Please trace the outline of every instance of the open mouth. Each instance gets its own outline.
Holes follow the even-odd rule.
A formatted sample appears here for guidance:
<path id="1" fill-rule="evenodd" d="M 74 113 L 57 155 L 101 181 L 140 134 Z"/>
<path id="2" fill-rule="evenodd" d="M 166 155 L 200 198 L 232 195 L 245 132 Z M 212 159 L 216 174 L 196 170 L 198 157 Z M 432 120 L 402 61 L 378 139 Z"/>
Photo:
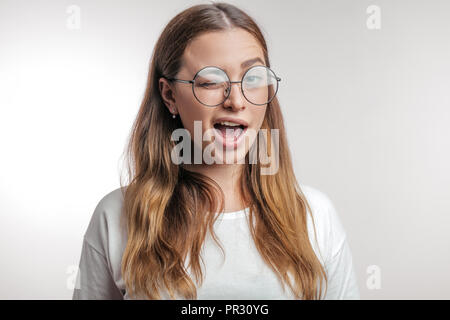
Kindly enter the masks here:
<path id="1" fill-rule="evenodd" d="M 241 125 L 229 125 L 220 123 L 216 123 L 215 122 L 214 127 L 217 132 L 221 134 L 224 140 L 237 140 L 247 128 L 247 126 Z"/>

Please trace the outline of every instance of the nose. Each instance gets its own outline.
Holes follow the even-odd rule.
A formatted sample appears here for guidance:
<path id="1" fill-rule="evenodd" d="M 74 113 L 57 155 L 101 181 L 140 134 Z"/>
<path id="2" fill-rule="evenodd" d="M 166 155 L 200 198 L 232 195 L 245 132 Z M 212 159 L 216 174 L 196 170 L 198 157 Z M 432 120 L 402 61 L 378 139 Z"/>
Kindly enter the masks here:
<path id="1" fill-rule="evenodd" d="M 231 91 L 228 97 L 224 102 L 224 107 L 229 108 L 230 108 L 237 111 L 245 108 L 245 98 L 242 94 L 241 87 L 239 86 L 243 85 L 239 82 L 231 82 L 231 86 L 227 89 Z M 225 94 L 227 94 L 227 91 L 225 91 Z"/>

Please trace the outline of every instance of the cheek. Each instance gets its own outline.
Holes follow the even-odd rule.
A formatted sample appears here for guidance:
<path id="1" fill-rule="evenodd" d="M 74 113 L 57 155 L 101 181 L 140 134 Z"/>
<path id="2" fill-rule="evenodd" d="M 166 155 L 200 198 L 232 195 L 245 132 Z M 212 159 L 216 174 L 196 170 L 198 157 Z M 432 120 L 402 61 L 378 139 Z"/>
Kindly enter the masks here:
<path id="1" fill-rule="evenodd" d="M 195 99 L 189 91 L 188 91 L 183 94 L 177 97 L 177 106 L 180 118 L 183 125 L 186 129 L 191 129 L 194 125 L 194 120 L 198 120 L 201 119 L 201 110 L 197 104 Z"/>
<path id="2" fill-rule="evenodd" d="M 196 128 L 201 128 L 201 136 L 203 137 L 205 131 L 211 128 L 212 116 L 205 108 L 194 104 L 185 104 L 179 112 L 182 124 L 184 128 L 188 130 L 192 140 L 194 140 L 194 134 L 197 134 Z"/>
<path id="3" fill-rule="evenodd" d="M 268 107 L 266 107 L 261 110 L 256 110 L 254 111 L 256 122 L 256 128 L 254 129 L 258 130 L 260 129 L 264 121 L 266 113 L 266 108 Z"/>

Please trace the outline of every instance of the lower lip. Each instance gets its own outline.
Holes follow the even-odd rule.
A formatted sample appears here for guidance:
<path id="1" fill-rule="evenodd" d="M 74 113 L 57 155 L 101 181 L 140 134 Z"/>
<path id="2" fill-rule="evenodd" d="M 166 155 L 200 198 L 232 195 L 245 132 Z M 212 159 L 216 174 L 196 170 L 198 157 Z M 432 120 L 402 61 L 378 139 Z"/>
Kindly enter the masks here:
<path id="1" fill-rule="evenodd" d="M 220 130 L 217 130 L 216 128 L 212 128 L 214 129 L 215 136 L 219 143 L 224 147 L 230 149 L 236 149 L 241 142 L 242 142 L 243 138 L 244 137 L 248 127 L 245 127 L 245 128 L 238 137 L 233 137 L 225 138 Z"/>

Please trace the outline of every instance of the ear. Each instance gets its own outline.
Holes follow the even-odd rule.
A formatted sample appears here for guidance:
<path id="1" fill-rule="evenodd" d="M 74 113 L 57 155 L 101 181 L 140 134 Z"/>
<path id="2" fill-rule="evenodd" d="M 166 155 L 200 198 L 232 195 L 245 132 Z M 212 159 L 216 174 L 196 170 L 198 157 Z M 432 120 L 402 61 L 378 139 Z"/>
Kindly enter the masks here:
<path id="1" fill-rule="evenodd" d="M 175 97 L 174 95 L 175 91 L 170 82 L 166 79 L 161 77 L 159 80 L 159 90 L 163 101 L 165 105 L 168 109 L 170 113 L 175 114 L 177 114 L 177 111 Z"/>

